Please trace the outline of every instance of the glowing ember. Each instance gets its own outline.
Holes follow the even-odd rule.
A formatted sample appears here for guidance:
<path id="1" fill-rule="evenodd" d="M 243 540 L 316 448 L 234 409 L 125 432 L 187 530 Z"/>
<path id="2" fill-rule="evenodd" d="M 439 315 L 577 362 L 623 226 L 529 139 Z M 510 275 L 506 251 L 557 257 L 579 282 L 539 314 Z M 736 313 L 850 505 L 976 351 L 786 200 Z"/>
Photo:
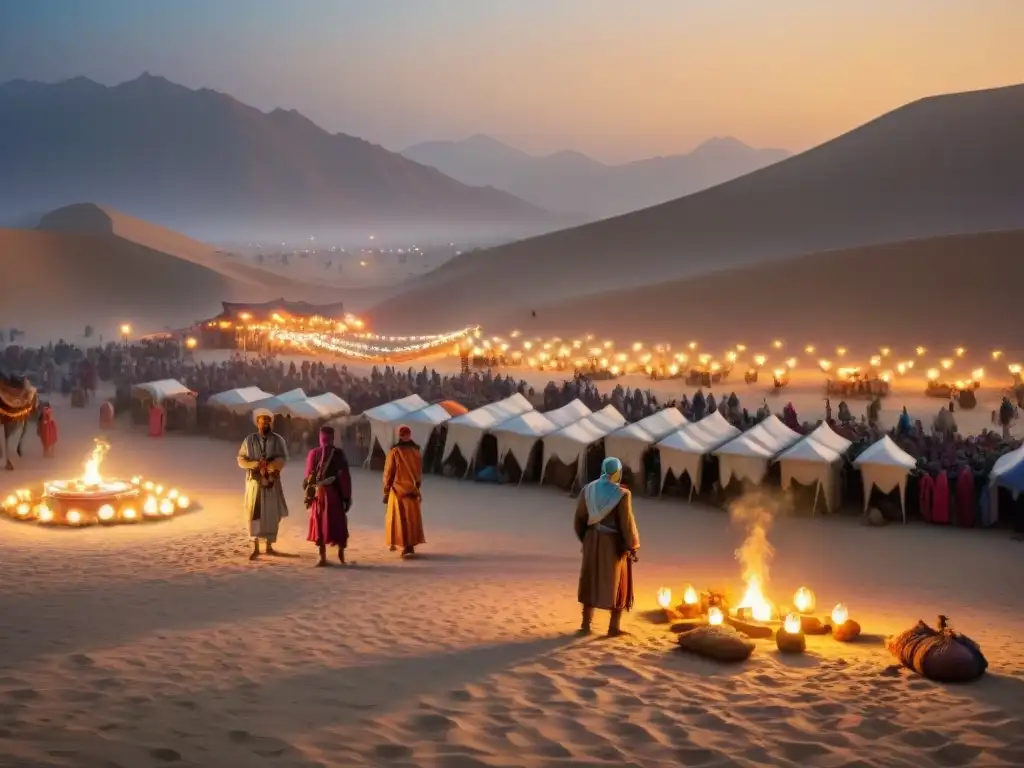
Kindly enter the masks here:
<path id="1" fill-rule="evenodd" d="M 687 605 L 696 605 L 699 601 L 699 595 L 692 585 L 687 585 L 684 592 L 683 602 Z"/>
<path id="2" fill-rule="evenodd" d="M 794 605 L 799 612 L 804 614 L 812 612 L 815 606 L 815 595 L 811 590 L 805 587 L 800 587 L 794 595 Z"/>
<path id="3" fill-rule="evenodd" d="M 799 615 L 795 613 L 791 613 L 786 616 L 784 623 L 784 629 L 787 634 L 799 634 L 801 630 L 801 620 Z"/>
<path id="4" fill-rule="evenodd" d="M 663 609 L 667 609 L 671 605 L 672 597 L 671 589 L 664 587 L 660 587 L 657 593 L 657 600 L 659 604 Z"/>
<path id="5" fill-rule="evenodd" d="M 849 617 L 849 613 L 847 608 L 844 604 L 840 603 L 833 608 L 831 615 L 832 622 L 834 626 L 839 626 L 845 623 Z"/>
<path id="6" fill-rule="evenodd" d="M 711 606 L 708 611 L 708 624 L 714 626 L 723 624 L 724 618 L 723 611 L 717 606 Z"/>
<path id="7" fill-rule="evenodd" d="M 762 622 L 770 621 L 774 612 L 772 604 L 763 595 L 761 578 L 756 575 L 749 575 L 746 592 L 738 607 L 742 609 L 748 609 L 752 618 Z"/>

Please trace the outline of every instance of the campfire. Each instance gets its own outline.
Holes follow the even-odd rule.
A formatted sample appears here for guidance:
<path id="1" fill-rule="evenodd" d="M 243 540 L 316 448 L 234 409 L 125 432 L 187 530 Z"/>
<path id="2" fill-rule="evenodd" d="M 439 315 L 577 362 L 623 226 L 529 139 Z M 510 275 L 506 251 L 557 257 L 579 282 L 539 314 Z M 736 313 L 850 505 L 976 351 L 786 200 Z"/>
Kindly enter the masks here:
<path id="1" fill-rule="evenodd" d="M 18 520 L 33 521 L 43 524 L 77 527 L 99 524 L 131 523 L 146 520 L 166 519 L 193 507 L 191 500 L 179 491 L 137 476 L 128 481 L 103 477 L 100 470 L 104 458 L 111 448 L 108 442 L 96 438 L 93 449 L 84 464 L 82 475 L 75 479 L 46 481 L 38 493 L 26 489 L 18 490 L 4 498 L 1 506 L 4 512 Z"/>

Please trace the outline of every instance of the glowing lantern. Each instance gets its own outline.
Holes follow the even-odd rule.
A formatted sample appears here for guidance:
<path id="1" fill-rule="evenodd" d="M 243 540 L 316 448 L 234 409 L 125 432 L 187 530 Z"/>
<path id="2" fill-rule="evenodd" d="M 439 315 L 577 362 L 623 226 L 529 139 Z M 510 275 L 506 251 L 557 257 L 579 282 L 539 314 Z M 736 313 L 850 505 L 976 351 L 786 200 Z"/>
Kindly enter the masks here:
<path id="1" fill-rule="evenodd" d="M 137 516 L 136 509 L 129 507 L 123 509 L 121 513 L 123 518 L 127 520 L 135 520 Z"/>
<path id="2" fill-rule="evenodd" d="M 696 605 L 699 601 L 699 595 L 692 585 L 687 585 L 684 591 L 683 602 L 687 605 Z"/>
<path id="3" fill-rule="evenodd" d="M 873 367 L 878 367 L 881 363 L 881 356 L 876 355 L 869 358 L 869 364 Z"/>
<path id="4" fill-rule="evenodd" d="M 798 362 L 795 357 L 791 357 L 785 361 L 787 367 L 791 369 L 795 368 Z"/>
<path id="5" fill-rule="evenodd" d="M 815 606 L 815 595 L 811 590 L 805 587 L 800 587 L 794 595 L 794 605 L 800 613 L 809 613 L 813 611 Z"/>
<path id="6" fill-rule="evenodd" d="M 813 355 L 815 352 L 815 348 L 813 345 L 809 345 L 805 347 L 805 353 L 809 355 Z"/>
<path id="7" fill-rule="evenodd" d="M 67 523 L 72 525 L 76 525 L 80 523 L 82 519 L 81 513 L 77 510 L 72 509 L 66 513 L 66 519 Z"/>
<path id="8" fill-rule="evenodd" d="M 842 357 L 843 355 L 844 357 L 848 350 L 844 347 L 839 347 L 836 351 L 838 356 Z"/>
<path id="9" fill-rule="evenodd" d="M 938 369 L 931 368 L 927 371 L 926 376 L 929 381 L 934 381 L 938 380 L 940 374 Z"/>
<path id="10" fill-rule="evenodd" d="M 16 505 L 16 513 L 21 517 L 27 517 L 31 510 L 31 506 L 26 502 L 22 502 Z"/>
<path id="11" fill-rule="evenodd" d="M 991 353 L 993 361 L 994 360 L 999 360 L 1002 356 L 1003 352 L 999 350 L 995 350 Z"/>
<path id="12" fill-rule="evenodd" d="M 905 363 L 902 362 L 897 364 L 897 371 L 900 375 L 904 375 L 906 373 L 907 367 Z"/>
<path id="13" fill-rule="evenodd" d="M 799 634 L 801 631 L 801 620 L 799 615 L 795 613 L 791 613 L 786 616 L 784 623 L 784 629 L 787 634 Z"/>
<path id="14" fill-rule="evenodd" d="M 965 353 L 965 349 L 962 347 L 958 347 L 955 351 L 956 356 L 959 357 L 963 357 Z"/>
<path id="15" fill-rule="evenodd" d="M 159 495 L 163 493 L 163 486 L 159 485 L 156 485 L 154 489 L 155 493 Z"/>
<path id="16" fill-rule="evenodd" d="M 158 513 L 158 502 L 154 496 L 148 496 L 144 503 L 143 510 L 146 515 L 154 515 Z"/>
<path id="17" fill-rule="evenodd" d="M 672 599 L 672 593 L 670 588 L 664 587 L 660 587 L 657 593 L 657 600 L 660 606 L 664 609 L 666 609 L 670 607 Z"/>
<path id="18" fill-rule="evenodd" d="M 754 361 L 757 366 L 762 366 L 766 363 L 767 357 L 759 354 L 754 357 Z"/>
<path id="19" fill-rule="evenodd" d="M 891 351 L 890 348 L 886 347 L 882 347 L 880 350 L 881 354 L 884 358 L 889 356 Z"/>
<path id="20" fill-rule="evenodd" d="M 918 346 L 915 351 L 916 351 L 917 356 L 922 356 L 927 352 L 926 348 L 922 346 Z"/>
<path id="21" fill-rule="evenodd" d="M 8 495 L 4 501 L 4 507 L 12 507 L 16 506 L 18 501 L 17 497 L 13 494 Z"/>
<path id="22" fill-rule="evenodd" d="M 175 507 L 173 502 L 169 499 L 165 499 L 160 502 L 159 509 L 160 513 L 166 516 L 173 514 Z"/>
<path id="23" fill-rule="evenodd" d="M 737 355 L 735 351 L 729 351 L 726 355 L 727 360 L 730 362 L 735 362 L 737 358 Z"/>
<path id="24" fill-rule="evenodd" d="M 721 625 L 724 620 L 724 615 L 721 609 L 716 606 L 711 606 L 708 611 L 708 624 L 714 626 Z"/>
<path id="25" fill-rule="evenodd" d="M 109 521 L 113 519 L 115 514 L 114 507 L 108 504 L 101 506 L 98 510 L 98 518 L 103 521 Z"/>
<path id="26" fill-rule="evenodd" d="M 818 361 L 819 366 L 824 372 L 828 372 L 831 368 L 833 363 L 826 359 L 822 359 Z"/>
<path id="27" fill-rule="evenodd" d="M 45 522 L 51 522 L 54 517 L 54 512 L 44 505 L 42 505 L 39 510 L 39 517 L 40 521 Z"/>
<path id="28" fill-rule="evenodd" d="M 849 617 L 848 609 L 844 604 L 840 603 L 832 609 L 831 616 L 832 622 L 834 626 L 839 626 L 845 623 Z"/>
<path id="29" fill-rule="evenodd" d="M 178 490 L 171 488 L 167 494 L 167 498 L 173 500 L 177 498 L 179 494 Z"/>
<path id="30" fill-rule="evenodd" d="M 775 340 L 771 343 L 775 349 L 781 349 L 783 345 L 783 342 L 779 340 Z"/>
<path id="31" fill-rule="evenodd" d="M 980 382 L 984 376 L 984 369 L 980 368 L 972 371 L 972 376 L 973 380 Z"/>
<path id="32" fill-rule="evenodd" d="M 154 486 L 154 485 L 151 481 L 147 481 L 143 484 L 143 488 L 148 491 L 149 491 L 153 490 Z"/>
<path id="33" fill-rule="evenodd" d="M 746 346 L 743 344 L 737 344 L 735 348 L 737 352 L 741 353 L 746 351 Z"/>
<path id="34" fill-rule="evenodd" d="M 1009 372 L 1014 375 L 1020 374 L 1022 370 L 1021 364 L 1015 364 L 1010 364 L 1008 367 Z"/>
<path id="35" fill-rule="evenodd" d="M 952 360 L 948 359 L 944 359 L 940 361 L 941 367 L 945 370 L 949 370 L 952 366 Z"/>

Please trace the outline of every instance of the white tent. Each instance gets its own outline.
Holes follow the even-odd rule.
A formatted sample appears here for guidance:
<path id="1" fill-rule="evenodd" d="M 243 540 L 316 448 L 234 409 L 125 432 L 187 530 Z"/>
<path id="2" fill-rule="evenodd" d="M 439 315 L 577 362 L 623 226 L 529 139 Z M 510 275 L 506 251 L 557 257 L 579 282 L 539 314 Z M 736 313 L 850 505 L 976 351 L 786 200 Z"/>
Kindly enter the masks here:
<path id="1" fill-rule="evenodd" d="M 768 466 L 771 460 L 801 440 L 802 436 L 788 427 L 774 415 L 770 415 L 744 434 L 720 447 L 714 453 L 719 457 L 719 477 L 722 487 L 726 486 L 734 476 L 740 480 L 746 480 L 759 485 L 768 473 Z"/>
<path id="2" fill-rule="evenodd" d="M 591 409 L 578 399 L 576 399 L 568 404 L 552 411 L 545 412 L 546 418 L 553 423 L 556 427 L 561 428 L 578 421 L 592 414 Z"/>
<path id="3" fill-rule="evenodd" d="M 826 423 L 822 422 L 815 430 L 810 433 L 807 437 L 827 447 L 840 454 L 844 454 L 851 447 L 851 442 L 837 433 Z"/>
<path id="4" fill-rule="evenodd" d="M 533 410 L 532 404 L 518 393 L 508 398 L 474 410 L 452 419 L 448 423 L 448 428 L 442 460 L 446 461 L 457 447 L 467 464 L 467 476 L 471 468 L 484 434 L 493 428 L 523 413 Z"/>
<path id="5" fill-rule="evenodd" d="M 164 399 L 178 395 L 189 394 L 192 392 L 177 380 L 169 379 L 144 383 L 135 385 L 134 390 L 141 390 L 150 396 L 155 403 L 161 403 Z"/>
<path id="6" fill-rule="evenodd" d="M 413 394 L 397 400 L 377 406 L 363 412 L 362 416 L 369 421 L 371 429 L 370 442 L 365 464 L 369 464 L 375 445 L 379 445 L 384 452 L 388 451 L 395 443 L 395 430 L 407 415 L 426 408 L 428 403 L 417 394 Z"/>
<path id="7" fill-rule="evenodd" d="M 916 465 L 916 460 L 902 449 L 886 435 L 880 440 L 870 446 L 854 460 L 854 466 L 858 467 L 862 474 L 864 493 L 864 510 L 868 508 L 872 486 L 876 487 L 885 494 L 899 488 L 903 521 L 906 522 L 906 510 L 905 501 L 906 481 L 909 473 Z"/>
<path id="8" fill-rule="evenodd" d="M 647 449 L 688 422 L 681 412 L 675 408 L 667 408 L 630 425 L 626 426 L 607 436 L 605 443 L 607 455 L 619 458 L 625 466 L 635 473 L 642 472 L 643 456 Z"/>
<path id="9" fill-rule="evenodd" d="M 741 434 L 740 430 L 727 421 L 719 412 L 715 411 L 697 422 L 684 424 L 680 429 L 661 440 L 658 445 L 661 467 L 661 481 L 662 489 L 669 470 L 680 479 L 684 473 L 689 475 L 691 482 L 690 498 L 700 490 L 702 479 L 703 457 Z"/>
<path id="10" fill-rule="evenodd" d="M 524 474 L 532 451 L 537 442 L 547 435 L 560 429 L 547 415 L 536 411 L 528 411 L 501 424 L 491 430 L 497 441 L 499 464 L 509 453 L 513 456 Z"/>
<path id="11" fill-rule="evenodd" d="M 431 434 L 436 427 L 450 420 L 451 416 L 445 408 L 438 404 L 434 404 L 408 414 L 403 417 L 402 423 L 410 428 L 413 440 L 425 450 Z"/>
<path id="12" fill-rule="evenodd" d="M 255 386 L 232 389 L 212 395 L 207 401 L 207 405 L 222 408 L 234 412 L 245 413 L 250 403 L 271 398 L 272 395 Z"/>
<path id="13" fill-rule="evenodd" d="M 995 463 L 989 475 L 989 509 L 982 513 L 987 519 L 984 524 L 993 525 L 998 521 L 999 513 L 999 495 L 997 491 L 998 487 L 1007 488 L 1016 500 L 1021 490 L 1021 476 L 1024 469 L 1024 445 L 1018 448 L 1002 455 Z"/>
<path id="14" fill-rule="evenodd" d="M 333 417 L 351 414 L 351 409 L 347 402 L 340 397 L 332 393 L 328 392 L 323 394 L 308 398 L 308 401 L 320 409 L 326 411 L 330 417 Z"/>
<path id="15" fill-rule="evenodd" d="M 815 512 L 819 494 L 824 495 L 827 510 L 831 512 L 838 508 L 839 477 L 840 463 L 843 454 L 816 440 L 811 434 L 781 454 L 779 458 L 781 473 L 781 488 L 787 490 L 793 481 L 806 485 L 815 484 L 815 496 L 812 514 Z M 834 435 L 841 440 L 840 436 Z"/>
<path id="16" fill-rule="evenodd" d="M 309 399 L 306 399 L 282 404 L 277 412 L 283 416 L 314 422 L 329 419 L 332 415 L 326 409 L 319 406 Z"/>
<path id="17" fill-rule="evenodd" d="M 604 408 L 577 422 L 543 437 L 544 449 L 544 467 L 541 474 L 542 483 L 550 459 L 557 459 L 567 465 L 577 464 L 576 480 L 582 482 L 585 475 L 585 466 L 587 449 L 617 429 L 625 425 L 626 420 L 613 406 L 609 405 Z"/>
<path id="18" fill-rule="evenodd" d="M 308 399 L 304 391 L 300 387 L 296 389 L 260 400 L 251 402 L 245 406 L 245 410 L 250 413 L 258 409 L 266 409 L 276 416 L 281 413 L 283 408 L 287 405 L 297 403 Z"/>

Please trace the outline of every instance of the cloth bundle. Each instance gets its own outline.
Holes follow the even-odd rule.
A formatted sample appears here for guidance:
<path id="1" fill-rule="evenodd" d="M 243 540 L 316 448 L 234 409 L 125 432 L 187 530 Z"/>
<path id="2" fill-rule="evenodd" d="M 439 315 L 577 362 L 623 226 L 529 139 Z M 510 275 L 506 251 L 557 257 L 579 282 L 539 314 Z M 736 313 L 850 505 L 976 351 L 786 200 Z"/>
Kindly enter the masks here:
<path id="1" fill-rule="evenodd" d="M 975 680 L 982 676 L 987 668 L 988 663 L 977 644 L 969 638 L 950 629 L 946 616 L 940 616 L 937 631 L 920 620 L 915 627 L 887 639 L 886 644 L 889 651 L 906 667 L 929 679 L 939 682 L 967 682 Z"/>
<path id="2" fill-rule="evenodd" d="M 738 662 L 747 660 L 754 651 L 755 645 L 741 636 L 729 627 L 717 626 L 702 626 L 680 634 L 678 640 L 679 647 L 684 651 L 690 652 L 708 658 L 723 662 Z"/>

